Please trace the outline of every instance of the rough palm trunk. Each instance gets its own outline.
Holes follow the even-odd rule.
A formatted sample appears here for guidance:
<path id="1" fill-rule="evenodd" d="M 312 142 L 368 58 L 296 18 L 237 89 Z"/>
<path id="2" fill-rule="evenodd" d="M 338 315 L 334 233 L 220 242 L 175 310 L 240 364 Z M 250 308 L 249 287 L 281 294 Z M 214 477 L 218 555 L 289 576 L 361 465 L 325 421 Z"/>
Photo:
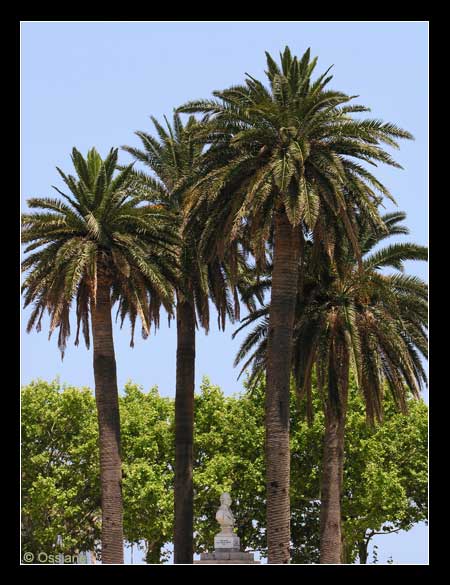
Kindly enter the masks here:
<path id="1" fill-rule="evenodd" d="M 177 339 L 176 372 L 175 425 L 175 520 L 174 543 L 174 563 L 193 563 L 193 485 L 192 481 L 193 465 L 193 440 L 194 406 L 195 364 L 195 310 L 192 304 L 180 300 L 177 305 Z"/>
<path id="2" fill-rule="evenodd" d="M 266 451 L 267 527 L 268 563 L 290 563 L 290 501 L 289 497 L 290 475 L 289 420 L 290 381 L 293 327 L 297 288 L 300 230 L 292 227 L 283 208 L 277 211 L 275 219 L 274 249 L 271 302 L 270 309 L 267 360 L 266 417 Z"/>
<path id="3" fill-rule="evenodd" d="M 329 396 L 325 410 L 325 428 L 322 475 L 321 482 L 321 503 L 320 526 L 321 535 L 320 544 L 320 564 L 341 564 L 343 560 L 341 503 L 343 479 L 344 445 L 347 401 L 347 387 L 348 373 L 341 377 L 339 385 L 338 379 L 339 375 L 334 368 L 330 368 L 329 377 Z M 346 365 L 342 368 L 346 371 Z"/>
<path id="4" fill-rule="evenodd" d="M 102 520 L 102 564 L 123 564 L 123 515 L 121 481 L 120 430 L 120 424 L 115 354 L 114 350 L 111 315 L 110 288 L 108 281 L 99 276 L 97 286 L 96 303 L 91 303 L 93 342 L 93 359 L 95 383 L 95 392 L 97 408 L 99 435 Z"/>

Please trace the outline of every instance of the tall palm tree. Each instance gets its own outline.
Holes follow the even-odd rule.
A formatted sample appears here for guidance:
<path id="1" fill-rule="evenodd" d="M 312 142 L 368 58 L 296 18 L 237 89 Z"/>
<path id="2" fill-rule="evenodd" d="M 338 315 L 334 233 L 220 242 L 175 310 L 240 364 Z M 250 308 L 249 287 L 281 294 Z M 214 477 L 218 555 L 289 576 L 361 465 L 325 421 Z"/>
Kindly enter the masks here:
<path id="1" fill-rule="evenodd" d="M 316 309 L 317 318 L 304 339 L 301 325 L 298 332 L 299 342 L 304 347 L 311 333 L 317 341 L 306 359 L 316 361 L 318 385 L 322 389 L 328 383 L 328 392 L 324 393 L 326 422 L 321 487 L 321 563 L 339 563 L 343 560 L 341 518 L 341 506 L 344 454 L 345 421 L 347 408 L 347 392 L 349 376 L 349 364 L 353 361 L 359 387 L 363 391 L 369 423 L 381 419 L 383 392 L 386 383 L 400 409 L 406 413 L 406 395 L 409 391 L 417 399 L 420 395 L 420 389 L 427 379 L 420 358 L 427 358 L 427 286 L 419 279 L 398 274 L 379 274 L 379 268 L 387 267 L 403 271 L 404 260 L 427 260 L 427 248 L 410 244 L 395 244 L 374 252 L 371 247 L 377 242 L 377 237 L 364 241 L 364 248 L 368 255 L 364 258 L 364 272 L 357 271 L 348 252 L 344 257 L 337 277 L 328 288 L 328 301 Z"/>
<path id="2" fill-rule="evenodd" d="M 216 257 L 210 257 L 209 262 L 204 262 L 198 253 L 198 236 L 201 225 L 199 217 L 186 231 L 182 229 L 186 193 L 199 172 L 199 162 L 202 156 L 203 145 L 198 136 L 201 125 L 192 115 L 183 126 L 180 115 L 174 114 L 172 127 L 166 118 L 166 129 L 153 116 L 152 119 L 158 138 L 141 131 L 136 132 L 142 143 L 142 149 L 126 146 L 122 147 L 137 161 L 142 162 L 152 174 L 134 170 L 135 185 L 142 197 L 165 206 L 176 219 L 180 237 L 177 253 L 180 267 L 180 277 L 176 290 L 176 309 L 177 331 L 175 418 L 175 478 L 174 501 L 175 505 L 174 538 L 174 563 L 193 563 L 193 445 L 196 329 L 197 321 L 208 332 L 210 323 L 209 296 L 213 300 L 218 312 L 218 328 L 224 328 L 227 314 L 232 320 L 238 308 L 237 302 L 232 306 L 229 286 L 233 280 L 233 265 L 235 275 L 244 261 L 235 246 L 227 252 L 227 259 L 235 260 L 227 265 Z"/>
<path id="3" fill-rule="evenodd" d="M 360 248 L 363 254 L 363 271 L 359 267 L 353 249 L 345 241 L 341 242 L 339 254 L 334 262 L 326 261 L 326 252 L 324 248 L 309 242 L 304 257 L 307 262 L 298 290 L 293 342 L 292 371 L 295 376 L 299 398 L 306 397 L 308 418 L 312 416 L 311 379 L 314 366 L 325 409 L 325 430 L 321 488 L 321 563 L 341 563 L 342 556 L 341 505 L 347 392 L 352 361 L 359 385 L 364 397 L 369 421 L 381 420 L 383 388 L 387 384 L 399 408 L 406 411 L 405 395 L 409 390 L 416 398 L 426 378 L 420 356 L 427 358 L 427 287 L 420 279 L 402 274 L 404 261 L 409 260 L 426 260 L 427 248 L 409 243 L 397 243 L 374 251 L 375 247 L 385 238 L 397 234 L 408 233 L 406 227 L 398 223 L 406 217 L 403 212 L 395 212 L 381 217 L 387 229 L 375 232 L 363 223 L 359 231 Z M 263 375 L 267 358 L 267 346 L 269 305 L 264 306 L 247 316 L 236 333 L 251 324 L 257 324 L 242 345 L 235 362 L 248 358 L 243 368 L 252 363 L 252 383 Z M 399 271 L 389 274 L 380 272 L 384 267 Z M 321 247 L 323 257 L 318 259 Z"/>
<path id="4" fill-rule="evenodd" d="M 377 204 L 390 192 L 354 158 L 371 163 L 382 162 L 399 167 L 379 144 L 397 145 L 397 138 L 411 138 L 410 134 L 391 124 L 369 119 L 354 119 L 351 113 L 368 111 L 364 106 L 348 105 L 353 96 L 325 88 L 332 77 L 326 72 L 312 83 L 311 78 L 317 58 L 311 60 L 309 48 L 299 60 L 286 48 L 281 56 L 281 67 L 266 52 L 268 87 L 248 74 L 245 84 L 214 92 L 214 99 L 190 102 L 177 109 L 182 112 L 201 112 L 210 118 L 205 138 L 210 144 L 206 157 L 209 162 L 209 171 L 191 191 L 186 223 L 190 225 L 199 215 L 206 218 L 199 250 L 204 254 L 216 254 L 237 238 L 244 226 L 252 233 L 252 251 L 260 265 L 264 264 L 266 243 L 273 232 L 273 265 L 267 360 L 266 441 L 267 530 L 269 563 L 288 563 L 290 558 L 289 451 L 289 383 L 293 326 L 297 291 L 298 269 L 305 245 L 305 234 L 313 233 L 315 238 L 326 243 L 329 249 L 333 248 L 335 226 L 342 224 L 361 261 L 355 232 L 356 212 L 364 213 L 374 225 L 380 225 Z"/>
<path id="5" fill-rule="evenodd" d="M 176 278 L 176 260 L 173 249 L 178 239 L 167 211 L 155 205 L 140 205 L 137 198 L 130 199 L 131 166 L 114 176 L 119 149 L 111 149 L 104 161 L 93 147 L 85 159 L 75 147 L 72 152 L 72 160 L 77 176 L 67 175 L 57 168 L 71 195 L 56 189 L 63 199 L 39 198 L 28 199 L 28 206 L 39 211 L 22 215 L 22 242 L 28 244 L 25 253 L 33 252 L 27 256 L 22 265 L 27 274 L 23 284 L 26 306 L 34 304 L 26 331 L 40 330 L 44 310 L 48 310 L 50 317 L 50 336 L 55 329 L 59 329 L 58 345 L 63 357 L 70 331 L 70 310 L 74 301 L 77 321 L 76 346 L 79 342 L 80 326 L 88 349 L 90 344 L 89 314 L 91 318 L 96 403 L 98 415 L 102 501 L 102 563 L 123 563 L 123 541 L 119 407 L 111 313 L 112 302 L 118 299 L 120 311 L 130 315 L 133 332 L 137 314 L 141 319 L 144 336 L 148 335 L 152 321 L 157 325 L 159 308 L 161 304 L 171 313 L 173 291 L 169 283 Z"/>

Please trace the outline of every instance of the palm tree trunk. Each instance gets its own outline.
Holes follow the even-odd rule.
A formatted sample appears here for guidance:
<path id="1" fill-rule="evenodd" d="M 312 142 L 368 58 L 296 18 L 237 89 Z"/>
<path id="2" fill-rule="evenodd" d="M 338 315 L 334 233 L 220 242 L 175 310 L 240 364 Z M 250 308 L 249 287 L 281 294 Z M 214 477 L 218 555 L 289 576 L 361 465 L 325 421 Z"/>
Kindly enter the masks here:
<path id="1" fill-rule="evenodd" d="M 325 428 L 322 475 L 321 481 L 320 548 L 320 564 L 341 564 L 343 560 L 342 531 L 341 502 L 343 479 L 344 445 L 347 402 L 348 369 L 344 364 L 344 369 L 347 373 L 341 378 L 334 367 L 329 368 L 329 395 L 325 410 Z M 339 377 L 341 383 L 337 382 Z"/>
<path id="2" fill-rule="evenodd" d="M 92 328 L 93 336 L 93 359 L 95 383 L 95 387 L 99 432 L 102 521 L 102 564 L 122 564 L 124 560 L 123 551 L 123 514 L 121 480 L 120 424 L 116 367 L 113 339 L 111 315 L 110 288 L 108 281 L 99 277 L 97 286 L 96 303 L 91 303 Z"/>
<path id="3" fill-rule="evenodd" d="M 341 500 L 343 465 L 344 431 L 344 421 L 331 406 L 326 408 L 326 423 L 324 442 L 321 499 L 321 530 L 320 553 L 320 564 L 326 564 L 341 563 L 342 553 Z"/>
<path id="4" fill-rule="evenodd" d="M 289 496 L 290 478 L 289 415 L 292 338 L 297 288 L 300 235 L 299 229 L 292 227 L 283 208 L 275 213 L 274 251 L 267 359 L 267 380 L 265 412 L 266 416 L 266 452 L 267 528 L 268 562 L 272 564 L 277 563 L 290 563 L 290 500 Z"/>
<path id="5" fill-rule="evenodd" d="M 177 305 L 177 340 L 176 373 L 175 424 L 175 494 L 174 563 L 178 564 L 182 563 L 193 564 L 193 485 L 192 481 L 193 469 L 193 436 L 194 414 L 195 360 L 195 309 L 191 303 L 184 301 L 179 301 Z"/>

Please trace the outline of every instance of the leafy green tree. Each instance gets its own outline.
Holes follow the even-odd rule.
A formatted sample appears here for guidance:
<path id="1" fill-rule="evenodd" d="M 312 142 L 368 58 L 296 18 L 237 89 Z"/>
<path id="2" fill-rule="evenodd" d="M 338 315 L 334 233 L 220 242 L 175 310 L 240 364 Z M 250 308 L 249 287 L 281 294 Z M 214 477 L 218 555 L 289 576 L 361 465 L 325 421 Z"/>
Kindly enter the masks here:
<path id="1" fill-rule="evenodd" d="M 50 316 L 50 336 L 55 329 L 59 329 L 58 345 L 63 355 L 70 332 L 70 310 L 74 301 L 77 320 L 76 346 L 79 341 L 80 325 L 87 347 L 90 343 L 89 320 L 90 314 L 93 340 L 93 360 L 100 443 L 102 502 L 102 558 L 104 563 L 123 563 L 123 522 L 121 480 L 120 425 L 115 356 L 112 329 L 111 306 L 117 300 L 122 319 L 129 314 L 132 326 L 132 343 L 136 317 L 141 318 L 143 335 L 148 335 L 151 323 L 158 324 L 161 302 L 169 312 L 172 306 L 172 283 L 176 278 L 176 259 L 172 249 L 178 237 L 167 211 L 156 205 L 139 205 L 139 198 L 133 196 L 130 166 L 113 177 L 117 167 L 118 149 L 112 149 L 104 161 L 93 147 L 85 159 L 75 147 L 72 152 L 72 160 L 77 176 L 67 175 L 57 169 L 69 190 L 70 196 L 55 187 L 62 199 L 38 198 L 28 199 L 28 207 L 42 211 L 22 215 L 22 241 L 28 254 L 22 265 L 27 274 L 23 284 L 25 307 L 34 304 L 26 331 L 40 330 L 44 311 L 48 309 Z"/>
<path id="2" fill-rule="evenodd" d="M 100 532 L 100 489 L 94 397 L 88 389 L 62 388 L 58 382 L 49 383 L 38 381 L 22 388 L 22 458 L 23 486 L 22 505 L 23 551 L 73 553 L 93 549 Z M 345 563 L 367 562 L 367 546 L 374 535 L 409 529 L 427 518 L 427 407 L 422 401 L 408 400 L 409 415 L 400 414 L 391 399 L 386 401 L 384 422 L 374 427 L 367 426 L 364 403 L 352 377 L 349 388 L 342 509 Z M 222 491 L 231 491 L 238 532 L 243 549 L 258 551 L 267 557 L 265 522 L 264 407 L 265 384 L 263 380 L 237 395 L 227 396 L 205 377 L 196 400 L 194 487 L 195 491 L 195 553 L 211 550 L 218 528 L 215 515 Z M 164 546 L 173 536 L 174 436 L 174 404 L 172 399 L 159 397 L 156 387 L 147 392 L 130 382 L 119 399 L 122 425 L 124 524 L 124 539 L 143 548 L 147 563 L 167 562 Z M 318 563 L 320 559 L 320 486 L 325 419 L 316 382 L 313 378 L 312 399 L 316 415 L 310 425 L 305 419 L 305 404 L 294 400 L 291 412 L 291 456 L 292 562 L 305 564 Z M 63 537 L 62 547 L 56 544 L 58 535 Z M 296 390 L 291 386 L 292 399 Z"/>
<path id="3" fill-rule="evenodd" d="M 51 383 L 37 381 L 23 387 L 21 394 L 22 414 L 22 551 L 35 554 L 39 552 L 73 554 L 82 551 L 93 551 L 100 536 L 101 503 L 98 446 L 98 431 L 95 412 L 95 400 L 90 390 L 61 386 L 57 380 Z M 156 387 L 145 393 L 138 386 L 128 383 L 119 399 L 120 407 L 123 469 L 124 537 L 130 543 L 144 543 L 147 562 L 161 562 L 161 547 L 171 540 L 173 524 L 173 401 L 159 396 Z M 62 536 L 61 546 L 57 545 L 57 536 Z"/>
<path id="4" fill-rule="evenodd" d="M 373 427 L 367 425 L 364 402 L 352 377 L 350 382 L 345 454 L 343 501 L 344 562 L 353 563 L 360 553 L 362 539 L 393 530 L 409 530 L 414 524 L 427 519 L 427 406 L 420 400 L 408 400 L 408 415 L 398 412 L 392 399 L 387 398 L 383 423 Z M 242 395 L 228 397 L 205 378 L 196 401 L 195 455 L 194 479 L 196 494 L 196 552 L 212 549 L 214 536 L 218 528 L 214 517 L 222 491 L 230 491 L 234 502 L 233 507 L 242 547 L 267 555 L 265 527 L 264 459 L 262 451 L 264 442 L 264 400 L 265 386 L 263 381 L 246 390 Z M 307 422 L 304 402 L 293 401 L 291 424 L 291 491 L 292 561 L 307 564 L 320 562 L 320 491 L 325 418 L 315 380 L 312 389 L 313 406 L 317 413 L 312 422 Z"/>
<path id="5" fill-rule="evenodd" d="M 416 523 L 427 520 L 428 509 L 427 446 L 428 408 L 422 400 L 408 399 L 408 414 L 400 412 L 392 398 L 386 397 L 383 422 L 375 426 L 367 425 L 364 401 L 352 376 L 349 387 L 349 399 L 346 423 L 346 438 L 344 456 L 342 511 L 343 563 L 354 563 L 358 557 L 360 563 L 366 563 L 368 546 L 373 536 L 412 528 Z M 310 425 L 305 419 L 305 404 L 296 405 L 293 422 L 292 447 L 292 505 L 293 561 L 303 563 L 320 563 L 320 489 L 322 470 L 322 448 L 325 431 L 325 415 L 321 409 L 321 400 L 314 380 L 312 394 L 313 405 L 317 413 Z"/>
<path id="6" fill-rule="evenodd" d="M 225 396 L 220 388 L 210 383 L 209 379 L 204 376 L 200 391 L 196 398 L 194 483 L 195 491 L 195 533 L 196 553 L 213 549 L 213 539 L 219 528 L 215 518 L 220 496 L 225 491 L 230 492 L 233 500 L 233 510 L 236 520 L 237 531 L 243 549 L 260 550 L 264 545 L 265 516 L 264 463 L 264 411 L 263 392 L 256 399 L 247 393 L 241 395 Z"/>
<path id="7" fill-rule="evenodd" d="M 374 536 L 388 534 L 410 529 L 417 523 L 427 521 L 428 513 L 428 464 L 427 449 L 428 427 L 428 408 L 422 400 L 408 400 L 408 414 L 399 413 L 392 401 L 385 403 L 384 423 L 373 429 L 368 428 L 363 418 L 364 411 L 362 402 L 354 397 L 349 406 L 347 418 L 347 430 L 348 438 L 345 453 L 344 482 L 342 506 L 345 562 L 354 562 L 357 554 L 360 563 L 366 563 L 368 558 L 368 547 Z"/>
<path id="8" fill-rule="evenodd" d="M 36 558 L 40 552 L 51 554 L 61 553 L 73 555 L 81 551 L 93 550 L 95 541 L 100 538 L 100 487 L 98 461 L 98 433 L 94 399 L 89 389 L 66 387 L 62 392 L 58 381 L 48 382 L 39 380 L 23 387 L 21 394 L 22 452 L 21 466 L 22 476 L 22 553 L 29 552 Z M 62 536 L 62 545 L 57 545 L 58 536 Z"/>
<path id="9" fill-rule="evenodd" d="M 128 542 L 139 544 L 144 541 L 146 563 L 161 563 L 164 559 L 163 546 L 173 538 L 174 511 L 173 500 L 174 478 L 174 449 L 173 445 L 174 409 L 173 400 L 159 396 L 157 388 L 151 388 L 149 392 L 143 392 L 142 388 L 129 382 L 125 386 L 124 395 L 119 398 L 121 408 L 123 460 L 124 477 L 123 482 L 124 506 L 124 536 Z"/>
<path id="10" fill-rule="evenodd" d="M 310 79 L 318 58 L 311 59 L 309 48 L 300 60 L 286 48 L 280 57 L 280 67 L 267 52 L 268 87 L 248 74 L 244 84 L 213 92 L 214 99 L 189 102 L 177 110 L 188 113 L 201 112 L 210 118 L 204 139 L 210 143 L 204 165 L 210 170 L 191 191 L 187 223 L 194 222 L 198 216 L 206 218 L 200 246 L 202 253 L 213 254 L 240 236 L 243 230 L 251 231 L 251 250 L 260 266 L 264 264 L 267 241 L 273 240 L 273 267 L 267 355 L 266 436 L 267 478 L 267 527 L 270 563 L 288 563 L 290 558 L 289 455 L 289 391 L 293 333 L 299 270 L 308 234 L 332 252 L 337 228 L 343 227 L 361 263 L 356 232 L 356 212 L 363 213 L 375 225 L 380 225 L 377 204 L 390 193 L 359 161 L 399 166 L 380 145 L 396 146 L 399 138 L 412 138 L 409 133 L 392 124 L 370 119 L 355 119 L 351 114 L 369 110 L 361 105 L 347 105 L 353 97 L 326 87 L 331 79 L 327 71 L 315 80 Z"/>

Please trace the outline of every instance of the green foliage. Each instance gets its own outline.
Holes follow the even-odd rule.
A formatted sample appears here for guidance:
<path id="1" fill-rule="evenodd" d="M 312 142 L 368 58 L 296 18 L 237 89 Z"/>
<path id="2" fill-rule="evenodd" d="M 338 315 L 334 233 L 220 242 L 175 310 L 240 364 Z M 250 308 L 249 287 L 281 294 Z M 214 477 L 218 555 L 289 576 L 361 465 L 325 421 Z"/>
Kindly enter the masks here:
<path id="1" fill-rule="evenodd" d="M 157 388 L 152 388 L 147 394 L 137 385 L 127 383 L 124 394 L 120 398 L 122 452 L 123 463 L 124 535 L 127 541 L 137 543 L 144 540 L 147 562 L 156 563 L 161 561 L 161 550 L 164 544 L 171 540 L 173 529 L 173 483 L 174 479 L 173 426 L 174 408 L 173 401 L 159 396 Z"/>
<path id="2" fill-rule="evenodd" d="M 262 530 L 265 524 L 265 482 L 264 459 L 264 408 L 261 394 L 257 401 L 247 393 L 231 396 L 225 396 L 219 387 L 213 385 L 204 377 L 200 392 L 195 399 L 195 418 L 194 437 L 195 543 L 197 552 L 213 549 L 213 538 L 217 531 L 215 515 L 221 493 L 227 491 L 231 493 L 238 532 L 243 548 L 260 549 L 263 545 Z"/>
<path id="3" fill-rule="evenodd" d="M 426 404 L 420 400 L 409 400 L 408 405 L 408 414 L 398 413 L 391 401 L 386 405 L 384 423 L 371 430 L 365 423 L 361 403 L 354 398 L 347 417 L 349 439 L 346 448 L 346 464 L 344 470 L 343 514 L 344 534 L 347 543 L 347 558 L 352 561 L 355 557 L 357 548 L 354 543 L 364 544 L 366 548 L 370 540 L 374 535 L 410 529 L 416 523 L 427 520 L 428 476 L 427 466 L 428 410 Z M 361 439 L 356 444 L 351 438 L 356 435 Z"/>
<path id="4" fill-rule="evenodd" d="M 99 536 L 100 503 L 95 402 L 89 389 L 61 388 L 58 382 L 49 383 L 38 381 L 22 388 L 22 458 L 23 488 L 22 503 L 23 551 L 57 551 L 57 535 L 63 536 L 63 553 L 92 549 Z M 427 407 L 422 401 L 408 400 L 409 415 L 400 414 L 392 401 L 387 401 L 384 422 L 372 428 L 367 426 L 362 399 L 353 381 L 350 386 L 344 471 L 343 526 L 347 562 L 355 562 L 361 547 L 365 548 L 374 534 L 409 528 L 427 518 Z M 218 527 L 215 518 L 220 495 L 224 490 L 231 493 L 238 531 L 244 549 L 265 552 L 264 386 L 263 382 L 237 395 L 227 396 L 205 377 L 196 398 L 194 479 L 195 499 L 195 552 L 211 550 Z M 128 382 L 120 399 L 122 438 L 124 516 L 124 538 L 144 547 L 147 562 L 158 563 L 167 559 L 162 549 L 173 535 L 173 427 L 174 405 L 172 399 L 160 397 L 155 387 L 148 392 Z M 317 413 L 311 425 L 305 421 L 305 404 L 297 402 L 292 388 L 291 430 L 291 500 L 292 560 L 296 563 L 318 563 L 319 553 L 320 478 L 324 421 L 314 380 L 312 396 Z"/>
<path id="5" fill-rule="evenodd" d="M 350 384 L 346 431 L 342 509 L 345 561 L 352 564 L 357 559 L 361 546 L 366 550 L 369 541 L 376 534 L 411 529 L 414 524 L 426 520 L 428 511 L 427 444 L 428 412 L 426 404 L 422 400 L 408 399 L 408 414 L 400 413 L 392 399 L 386 400 L 384 422 L 373 427 L 367 425 L 364 403 L 353 379 Z M 320 399 L 314 387 L 313 399 L 317 415 L 309 426 L 305 420 L 304 405 L 295 405 L 292 420 L 291 465 L 292 515 L 291 526 L 294 549 L 292 555 L 293 562 L 310 563 L 319 563 L 319 529 L 321 461 L 324 426 L 324 416 L 320 408 Z"/>
<path id="6" fill-rule="evenodd" d="M 22 388 L 22 541 L 23 551 L 37 554 L 42 551 L 48 554 L 62 552 L 69 554 L 84 550 L 92 550 L 95 542 L 100 536 L 100 491 L 98 461 L 97 428 L 95 402 L 90 390 L 86 388 L 80 389 L 69 387 L 61 388 L 57 381 L 50 383 L 39 380 Z M 56 545 L 58 535 L 63 536 L 62 551 Z"/>

